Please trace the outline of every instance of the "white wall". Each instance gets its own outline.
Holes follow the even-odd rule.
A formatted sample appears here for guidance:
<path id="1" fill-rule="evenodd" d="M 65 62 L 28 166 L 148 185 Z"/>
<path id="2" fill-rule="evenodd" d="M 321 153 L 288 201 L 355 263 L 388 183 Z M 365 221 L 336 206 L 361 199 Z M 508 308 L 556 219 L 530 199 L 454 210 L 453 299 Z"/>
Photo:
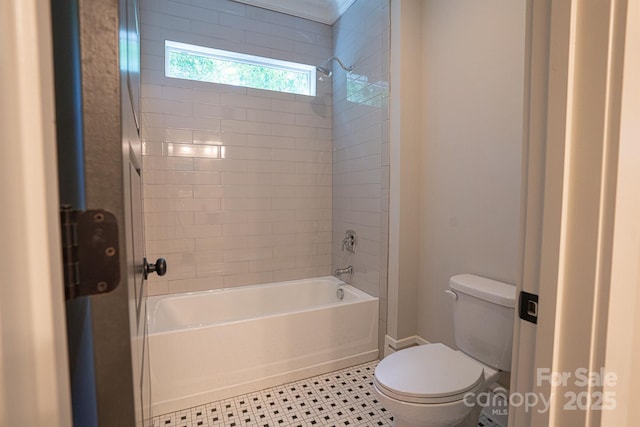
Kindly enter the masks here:
<path id="1" fill-rule="evenodd" d="M 143 163 L 146 245 L 148 258 L 165 257 L 168 262 L 168 274 L 163 278 L 151 277 L 150 294 L 182 292 L 326 275 L 331 273 L 332 123 L 331 82 L 318 82 L 316 97 L 311 97 L 174 79 L 164 77 L 163 56 L 165 39 L 310 64 L 319 64 L 332 54 L 332 35 L 330 26 L 226 0 L 192 0 L 189 4 L 173 0 L 142 0 L 142 105 L 144 156 Z M 191 149 L 194 155 L 178 155 L 179 149 Z"/>
<path id="2" fill-rule="evenodd" d="M 388 295 L 388 323 L 387 334 L 394 339 L 411 337 L 416 334 L 417 318 L 420 255 L 419 251 L 420 207 L 420 153 L 422 142 L 421 126 L 422 110 L 422 63 L 420 56 L 422 41 L 422 10 L 424 2 L 420 0 L 394 0 L 391 4 L 391 49 L 390 140 L 390 185 Z"/>
<path id="3" fill-rule="evenodd" d="M 355 2 L 333 26 L 334 54 L 348 66 L 353 65 L 353 72 L 349 75 L 333 63 L 333 202 L 332 223 L 333 239 L 332 252 L 333 269 L 354 266 L 354 277 L 342 276 L 342 278 L 362 290 L 381 299 L 380 334 L 384 335 L 386 327 L 389 166 L 389 2 L 385 0 L 360 0 Z M 358 239 L 356 254 L 341 250 L 341 243 L 348 228 L 356 231 Z"/>
<path id="4" fill-rule="evenodd" d="M 473 0 L 429 0 L 423 3 L 423 32 L 422 131 L 420 209 L 420 281 L 418 299 L 417 333 L 427 340 L 453 345 L 453 329 L 449 297 L 444 294 L 450 276 L 461 273 L 471 273 L 514 284 L 517 276 L 521 169 L 524 63 L 525 1 L 489 0 L 480 2 Z"/>

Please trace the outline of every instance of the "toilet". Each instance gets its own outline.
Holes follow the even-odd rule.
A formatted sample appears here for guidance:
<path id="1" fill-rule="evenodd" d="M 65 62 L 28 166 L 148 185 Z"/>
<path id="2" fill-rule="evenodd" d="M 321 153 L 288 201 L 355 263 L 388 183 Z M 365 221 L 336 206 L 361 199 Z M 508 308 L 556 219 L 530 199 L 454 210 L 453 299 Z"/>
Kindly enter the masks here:
<path id="1" fill-rule="evenodd" d="M 515 286 L 470 274 L 463 274 L 450 277 L 447 293 L 451 295 L 454 301 L 453 315 L 456 350 L 440 343 L 433 343 L 400 350 L 383 359 L 375 369 L 374 388 L 382 404 L 394 417 L 394 427 L 417 427 L 476 426 L 481 408 L 476 403 L 475 395 L 486 390 L 488 386 L 496 382 L 501 371 L 510 371 L 515 299 Z"/>

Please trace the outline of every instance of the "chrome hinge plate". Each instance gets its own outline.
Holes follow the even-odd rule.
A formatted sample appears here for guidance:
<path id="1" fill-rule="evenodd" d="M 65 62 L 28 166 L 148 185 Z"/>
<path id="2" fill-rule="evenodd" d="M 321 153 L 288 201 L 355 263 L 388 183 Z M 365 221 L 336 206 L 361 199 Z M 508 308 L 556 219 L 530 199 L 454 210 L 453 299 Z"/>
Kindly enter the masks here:
<path id="1" fill-rule="evenodd" d="M 117 288 L 120 280 L 120 269 L 117 219 L 111 212 L 100 210 L 76 211 L 67 206 L 63 206 L 60 211 L 65 295 L 66 299 L 72 299 L 77 297 L 107 293 Z"/>

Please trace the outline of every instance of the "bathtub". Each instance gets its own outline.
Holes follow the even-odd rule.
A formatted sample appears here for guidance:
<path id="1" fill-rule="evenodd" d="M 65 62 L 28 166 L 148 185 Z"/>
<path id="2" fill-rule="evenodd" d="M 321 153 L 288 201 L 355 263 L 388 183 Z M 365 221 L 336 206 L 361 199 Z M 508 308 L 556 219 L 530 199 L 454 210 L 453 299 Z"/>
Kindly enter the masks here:
<path id="1" fill-rule="evenodd" d="M 328 372 L 375 359 L 378 353 L 378 299 L 371 296 L 333 277 L 316 278 L 242 287 L 238 288 L 148 297 L 149 348 L 153 414 L 162 414 Z M 339 300 L 337 293 L 339 288 L 344 290 L 344 297 Z"/>

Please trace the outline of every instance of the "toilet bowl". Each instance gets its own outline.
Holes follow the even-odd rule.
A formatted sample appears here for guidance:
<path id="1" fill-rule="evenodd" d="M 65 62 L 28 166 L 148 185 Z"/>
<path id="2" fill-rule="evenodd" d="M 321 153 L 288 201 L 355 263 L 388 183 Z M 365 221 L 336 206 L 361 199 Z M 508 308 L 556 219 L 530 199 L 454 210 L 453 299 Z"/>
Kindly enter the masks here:
<path id="1" fill-rule="evenodd" d="M 515 287 L 502 283 L 472 275 L 459 275 L 451 278 L 449 292 L 454 298 L 454 327 L 456 334 L 456 344 L 460 350 L 455 350 L 441 343 L 428 344 L 401 350 L 388 356 L 379 363 L 374 374 L 374 388 L 383 406 L 393 414 L 395 427 L 421 427 L 476 426 L 480 410 L 477 404 L 476 395 L 498 380 L 501 370 L 509 370 L 512 340 Z"/>
<path id="2" fill-rule="evenodd" d="M 475 407 L 475 395 L 483 391 L 498 378 L 499 371 L 484 365 L 461 352 L 438 343 L 409 348 L 395 353 L 381 361 L 377 366 L 374 377 L 374 387 L 383 406 L 393 414 L 395 427 L 408 426 L 435 427 L 459 425 Z"/>

